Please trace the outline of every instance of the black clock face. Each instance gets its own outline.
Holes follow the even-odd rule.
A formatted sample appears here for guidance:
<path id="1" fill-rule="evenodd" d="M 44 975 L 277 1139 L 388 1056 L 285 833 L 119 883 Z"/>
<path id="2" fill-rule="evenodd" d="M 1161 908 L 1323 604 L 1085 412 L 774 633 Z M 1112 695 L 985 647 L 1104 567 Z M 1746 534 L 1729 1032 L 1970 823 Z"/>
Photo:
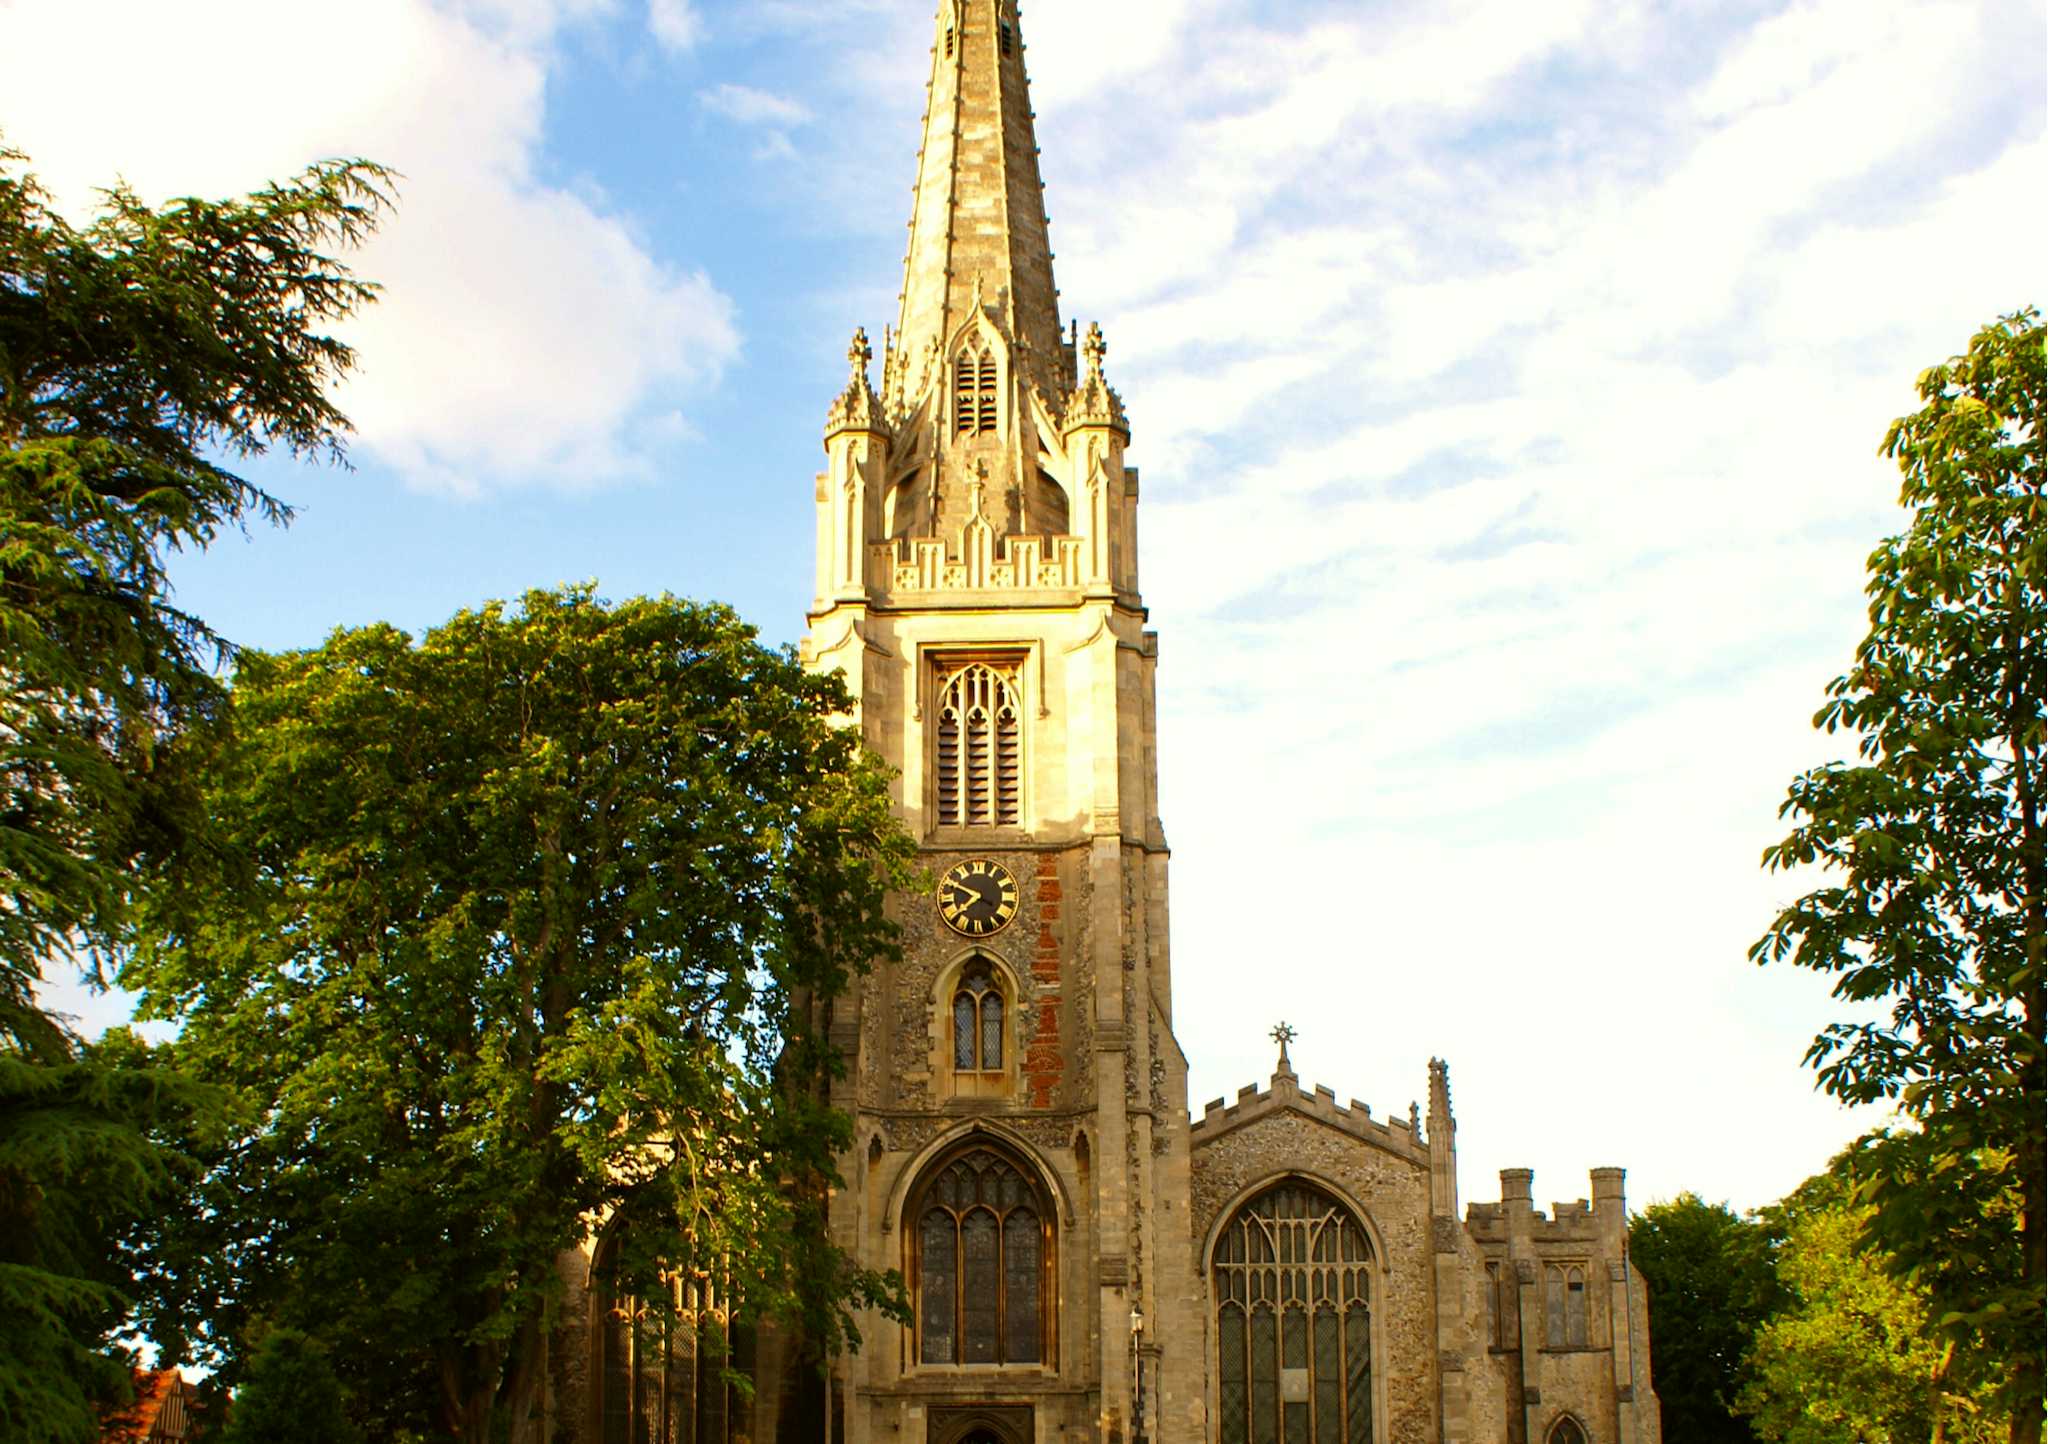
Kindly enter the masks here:
<path id="1" fill-rule="evenodd" d="M 1020 900 L 1014 876 L 999 863 L 986 859 L 974 859 L 956 864 L 944 874 L 936 894 L 941 917 L 952 930 L 969 937 L 984 937 L 1000 931 L 1015 919 Z"/>

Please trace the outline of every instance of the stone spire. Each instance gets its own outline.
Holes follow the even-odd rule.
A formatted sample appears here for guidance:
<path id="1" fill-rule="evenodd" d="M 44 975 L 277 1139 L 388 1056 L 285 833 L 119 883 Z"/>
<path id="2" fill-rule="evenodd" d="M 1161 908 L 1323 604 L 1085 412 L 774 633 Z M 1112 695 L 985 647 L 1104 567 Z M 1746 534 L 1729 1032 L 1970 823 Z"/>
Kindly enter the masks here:
<path id="1" fill-rule="evenodd" d="M 940 371 L 941 352 L 978 304 L 1010 338 L 1018 372 L 1051 396 L 1060 397 L 1074 381 L 1062 336 L 1034 129 L 1015 0 L 942 0 L 937 13 L 933 60 L 898 328 L 892 338 L 883 392 L 892 408 L 911 402 Z"/>

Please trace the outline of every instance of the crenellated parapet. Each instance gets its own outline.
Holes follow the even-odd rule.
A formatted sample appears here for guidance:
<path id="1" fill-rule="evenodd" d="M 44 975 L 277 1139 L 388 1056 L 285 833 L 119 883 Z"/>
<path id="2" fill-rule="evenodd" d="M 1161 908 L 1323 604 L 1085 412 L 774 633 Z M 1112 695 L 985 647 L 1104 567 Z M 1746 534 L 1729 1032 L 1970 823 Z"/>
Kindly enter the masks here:
<path id="1" fill-rule="evenodd" d="M 1305 1093 L 1293 1080 L 1291 1073 L 1280 1073 L 1265 1090 L 1250 1084 L 1240 1090 L 1234 1102 L 1219 1098 L 1208 1102 L 1201 1117 L 1191 1121 L 1190 1148 L 1198 1150 L 1230 1133 L 1278 1113 L 1293 1111 L 1396 1155 L 1425 1169 L 1431 1163 L 1431 1148 L 1413 1111 L 1408 1118 L 1383 1122 L 1373 1116 L 1370 1106 L 1356 1099 L 1340 1105 L 1334 1090 L 1318 1084 Z"/>

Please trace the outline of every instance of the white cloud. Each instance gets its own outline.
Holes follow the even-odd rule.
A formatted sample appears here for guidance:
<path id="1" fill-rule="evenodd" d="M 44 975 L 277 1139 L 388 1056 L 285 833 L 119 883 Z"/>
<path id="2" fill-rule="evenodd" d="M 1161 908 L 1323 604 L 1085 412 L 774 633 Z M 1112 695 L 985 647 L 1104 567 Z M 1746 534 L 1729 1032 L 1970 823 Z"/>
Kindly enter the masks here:
<path id="1" fill-rule="evenodd" d="M 400 210 L 353 264 L 386 288 L 383 301 L 346 329 L 363 362 L 340 399 L 359 426 L 359 453 L 396 464 L 416 483 L 476 493 L 525 482 L 578 486 L 649 472 L 667 445 L 658 418 L 719 374 L 739 346 L 731 304 L 707 276 L 658 261 L 621 218 L 535 174 L 551 51 L 561 27 L 603 11 L 603 0 L 473 0 L 443 8 L 418 0 L 358 0 L 344 26 L 319 7 L 222 0 L 179 6 L 133 6 L 109 0 L 18 0 L 0 9 L 0 91 L 9 97 L 8 133 L 75 209 L 94 186 L 122 173 L 148 196 L 243 192 L 328 154 L 367 154 L 403 172 Z"/>
<path id="2" fill-rule="evenodd" d="M 709 111 L 742 125 L 788 129 L 808 123 L 812 117 L 808 108 L 795 100 L 741 84 L 725 83 L 704 92 L 699 96 L 700 104 Z"/>
<path id="3" fill-rule="evenodd" d="M 1898 518 L 1895 475 L 1872 453 L 1921 367 L 1961 347 L 1976 324 L 2039 296 L 2043 95 L 2040 14 L 2014 0 L 1805 0 L 1751 22 L 1698 6 L 1659 14 L 1614 4 L 1266 8 L 1240 0 L 1180 6 L 1113 87 L 1090 77 L 1081 0 L 1040 0 L 1027 19 L 1066 304 L 1107 322 L 1145 473 L 1145 589 L 1163 635 L 1161 770 L 1175 863 L 1177 1028 L 1200 1096 L 1229 1093 L 1271 1067 L 1264 1027 L 1292 1017 L 1302 1072 L 1395 1112 L 1422 1089 L 1431 1051 L 1454 1063 L 1467 1192 L 1489 1198 L 1495 1169 L 1534 1163 L 1550 1196 L 1576 1196 L 1588 1164 L 1627 1162 L 1638 1201 L 1692 1187 L 1754 1206 L 1793 1186 L 1873 1116 L 1842 1114 L 1798 1063 L 1809 1038 L 1841 1009 L 1818 980 L 1743 957 L 1794 885 L 1756 869 L 1790 777 L 1845 744 L 1810 732 L 1807 720 L 1863 630 L 1862 559 Z M 1291 904 L 1307 877 L 1341 888 L 1362 911 L 1331 919 Z M 1266 1017 L 1244 1018 L 1245 976 L 1256 970 Z M 1083 80 L 1044 84 L 1053 46 Z"/>
<path id="4" fill-rule="evenodd" d="M 672 52 L 684 52 L 696 46 L 703 36 L 703 23 L 691 0 L 648 0 L 648 22 L 650 31 L 661 45 Z"/>

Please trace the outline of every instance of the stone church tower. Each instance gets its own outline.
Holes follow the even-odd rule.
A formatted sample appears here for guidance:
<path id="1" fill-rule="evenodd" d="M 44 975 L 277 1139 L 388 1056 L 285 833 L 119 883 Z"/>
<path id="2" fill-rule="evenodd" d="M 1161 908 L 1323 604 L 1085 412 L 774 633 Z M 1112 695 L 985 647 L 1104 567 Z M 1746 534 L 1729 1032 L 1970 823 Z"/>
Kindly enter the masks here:
<path id="1" fill-rule="evenodd" d="M 1138 590 L 1138 473 L 1124 465 L 1131 428 L 1105 376 L 1102 334 L 1062 331 L 1018 20 L 1011 0 L 949 0 L 940 6 L 900 311 L 872 389 L 865 337 L 827 427 L 828 470 L 818 478 L 818 568 L 806 660 L 845 673 L 868 742 L 900 775 L 899 811 L 941 882 L 935 894 L 899 899 L 905 959 L 877 970 L 837 1007 L 837 1040 L 851 1063 L 838 1103 L 853 1116 L 859 1145 L 835 1219 L 839 1242 L 871 1267 L 903 1269 L 918 1313 L 911 1330 L 885 1325 L 833 1381 L 846 1444 L 1048 1444 L 1150 1434 L 1202 1436 L 1202 1354 L 1159 1342 L 1200 1337 L 1191 1251 L 1186 1063 L 1173 1037 L 1167 933 L 1167 857 L 1156 788 L 1154 676 L 1158 652 Z"/>
<path id="2" fill-rule="evenodd" d="M 817 491 L 816 576 L 804 661 L 845 677 L 866 742 L 897 772 L 895 803 L 937 886 L 890 902 L 905 948 L 833 1004 L 831 1036 L 849 1064 L 833 1098 L 855 1127 L 830 1219 L 836 1242 L 867 1268 L 902 1271 L 915 1309 L 911 1325 L 865 1318 L 863 1349 L 819 1372 L 769 1331 L 733 1330 L 731 1367 L 754 1378 L 751 1394 L 691 1350 L 650 1356 L 590 1266 L 603 1232 L 564 1266 L 574 1300 L 553 1368 L 554 1438 L 618 1444 L 1660 1444 L 1643 1283 L 1628 1267 L 1622 1170 L 1594 1169 L 1590 1198 L 1537 1212 L 1527 1170 L 1503 1172 L 1501 1203 L 1472 1205 L 1461 1219 L 1449 1069 L 1433 1064 L 1423 1105 L 1389 1119 L 1296 1078 L 1282 1027 L 1275 1075 L 1190 1117 L 1186 1060 L 1173 1033 L 1166 848 L 1157 792 L 1155 675 L 1160 652 L 1139 592 L 1139 473 L 1125 464 L 1132 426 L 1106 375 L 1101 330 L 1062 329 L 1015 0 L 941 0 L 899 317 L 881 357 L 856 333 L 847 386 L 830 408 Z M 691 1295 L 687 1310 L 724 1319 L 729 1302 Z M 1357 1029 L 1357 1061 L 1370 1063 L 1370 1031 Z M 1456 1027 L 1454 1014 L 1403 1025 Z"/>

